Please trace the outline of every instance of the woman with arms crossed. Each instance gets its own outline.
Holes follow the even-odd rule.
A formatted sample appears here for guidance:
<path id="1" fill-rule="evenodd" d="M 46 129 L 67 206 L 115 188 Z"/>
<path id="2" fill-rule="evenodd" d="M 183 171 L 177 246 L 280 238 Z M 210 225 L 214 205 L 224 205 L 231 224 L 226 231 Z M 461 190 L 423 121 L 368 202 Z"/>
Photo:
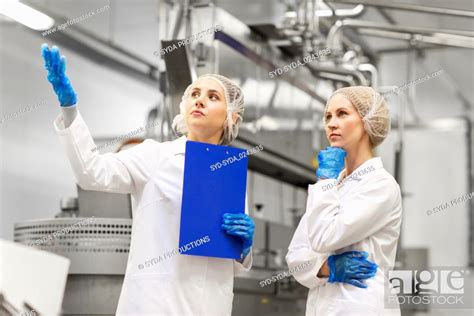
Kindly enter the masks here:
<path id="1" fill-rule="evenodd" d="M 54 123 L 55 128 L 65 149 L 78 183 L 84 189 L 120 193 L 131 193 L 133 222 L 129 257 L 116 315 L 148 315 L 231 316 L 234 274 L 236 270 L 249 270 L 252 262 L 251 250 L 254 226 L 252 219 L 247 214 L 225 214 L 221 226 L 228 234 L 242 238 L 243 252 L 240 260 L 236 260 L 184 255 L 174 255 L 149 267 L 149 259 L 164 256 L 178 247 L 180 217 L 186 140 L 190 140 L 213 144 L 229 145 L 235 138 L 244 112 L 244 101 L 241 89 L 226 77 L 214 74 L 201 76 L 185 90 L 180 107 L 180 114 L 174 118 L 173 127 L 184 136 L 174 141 L 159 143 L 151 139 L 122 152 L 116 153 L 99 154 L 89 131 L 76 106 L 76 95 L 65 73 L 65 57 L 60 55 L 57 47 L 50 48 L 43 43 L 42 53 L 50 81 L 60 101 L 61 113 Z M 212 242 L 212 236 L 204 237 L 205 242 Z"/>
<path id="2" fill-rule="evenodd" d="M 370 87 L 357 86 L 342 88 L 334 92 L 329 98 L 325 111 L 325 131 L 331 146 L 319 153 L 318 158 L 317 183 L 309 186 L 307 208 L 290 245 L 287 257 L 288 266 L 292 267 L 305 260 L 312 260 L 314 266 L 312 270 L 295 276 L 298 281 L 310 288 L 306 311 L 306 316 L 359 315 L 400 315 L 399 305 L 386 308 L 384 298 L 384 286 L 388 285 L 384 275 L 387 269 L 394 266 L 397 244 L 400 232 L 401 218 L 401 195 L 398 183 L 384 168 L 380 157 L 374 157 L 373 149 L 385 140 L 390 128 L 390 118 L 388 109 L 383 97 Z M 351 279 L 355 276 L 368 276 L 373 268 L 365 264 L 345 275 L 338 273 L 343 266 L 356 268 L 353 264 L 343 259 L 348 254 L 360 254 L 359 250 L 379 267 L 373 278 L 366 278 L 366 284 Z"/>

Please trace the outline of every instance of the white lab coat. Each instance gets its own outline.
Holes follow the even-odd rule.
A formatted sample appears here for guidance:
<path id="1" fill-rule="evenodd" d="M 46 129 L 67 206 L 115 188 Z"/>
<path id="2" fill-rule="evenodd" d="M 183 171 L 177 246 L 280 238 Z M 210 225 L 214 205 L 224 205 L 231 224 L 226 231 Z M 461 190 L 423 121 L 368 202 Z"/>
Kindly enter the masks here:
<path id="1" fill-rule="evenodd" d="M 65 149 L 78 183 L 84 189 L 120 193 L 131 193 L 133 222 L 130 250 L 124 281 L 116 313 L 119 315 L 204 316 L 214 315 L 219 316 L 231 315 L 233 296 L 233 281 L 236 270 L 249 270 L 252 262 L 252 255 L 247 256 L 242 264 L 233 260 L 177 254 L 159 262 L 149 263 L 152 258 L 164 258 L 165 254 L 178 248 L 186 136 L 173 141 L 161 143 L 148 139 L 142 143 L 122 152 L 99 155 L 94 149 L 95 145 L 90 133 L 79 112 L 78 113 L 69 128 L 64 128 L 63 116 L 59 115 L 54 124 L 57 133 Z"/>
<path id="2" fill-rule="evenodd" d="M 388 308 L 384 308 L 384 286 L 388 286 L 388 280 L 384 280 L 384 272 L 394 267 L 397 244 L 400 232 L 401 218 L 401 195 L 399 186 L 396 181 L 383 167 L 381 158 L 376 157 L 366 161 L 351 174 L 361 174 L 354 179 L 350 178 L 337 186 L 337 180 L 333 179 L 322 180 L 308 187 L 307 209 L 298 226 L 290 245 L 286 258 L 289 268 L 293 269 L 307 261 L 311 261 L 312 265 L 294 274 L 295 280 L 309 288 L 306 309 L 306 316 L 361 315 L 365 316 L 378 315 L 400 315 L 399 304 L 393 304 Z M 365 251 L 369 253 L 368 259 L 379 265 L 376 276 L 365 281 L 369 288 L 364 289 L 342 283 L 328 283 L 326 278 L 318 278 L 317 273 L 329 255 L 342 253 L 350 250 Z M 344 169 L 339 175 L 338 180 L 342 179 L 346 173 Z M 328 185 L 336 187 L 328 189 Z"/>

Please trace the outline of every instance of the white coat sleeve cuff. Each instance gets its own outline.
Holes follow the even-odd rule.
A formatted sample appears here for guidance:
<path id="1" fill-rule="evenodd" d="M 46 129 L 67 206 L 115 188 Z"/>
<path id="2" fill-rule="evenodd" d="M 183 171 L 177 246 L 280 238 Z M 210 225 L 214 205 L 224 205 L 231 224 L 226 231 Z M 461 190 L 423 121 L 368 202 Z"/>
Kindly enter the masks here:
<path id="1" fill-rule="evenodd" d="M 253 263 L 252 249 L 250 249 L 250 251 L 248 255 L 244 258 L 243 262 L 240 262 L 236 260 L 234 260 L 234 270 L 237 272 L 245 271 L 249 271 L 250 270 Z"/>
<path id="2" fill-rule="evenodd" d="M 68 133 L 67 129 L 71 128 L 74 122 L 74 126 L 77 126 L 78 124 L 77 120 L 79 115 L 78 111 L 76 106 L 74 106 L 69 109 L 61 108 L 61 112 L 56 118 L 54 121 L 54 127 L 57 134 L 61 136 L 65 135 L 69 134 Z"/>
<path id="3" fill-rule="evenodd" d="M 327 277 L 318 277 L 317 275 L 329 255 L 316 253 L 307 247 L 301 248 L 295 248 L 290 246 L 290 248 L 286 258 L 289 270 L 295 279 L 304 286 L 310 289 L 327 283 Z"/>
<path id="4" fill-rule="evenodd" d="M 77 115 L 77 106 L 75 105 L 71 105 L 73 106 L 61 107 L 61 112 L 63 117 L 64 123 L 64 128 L 68 128 L 72 123 L 76 117 Z"/>
<path id="5" fill-rule="evenodd" d="M 328 257 L 327 255 L 318 255 L 311 259 L 297 265 L 293 265 L 290 267 L 292 274 L 297 281 L 301 284 L 311 289 L 324 284 L 327 283 L 328 277 L 317 277 L 319 271 Z"/>

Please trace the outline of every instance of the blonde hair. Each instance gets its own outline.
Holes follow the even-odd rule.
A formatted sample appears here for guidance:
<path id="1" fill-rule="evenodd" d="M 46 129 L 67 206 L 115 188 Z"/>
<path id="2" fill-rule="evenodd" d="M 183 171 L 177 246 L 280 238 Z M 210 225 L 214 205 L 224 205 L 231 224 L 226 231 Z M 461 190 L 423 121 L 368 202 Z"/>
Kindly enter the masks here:
<path id="1" fill-rule="evenodd" d="M 222 145 L 229 145 L 237 137 L 240 124 L 242 122 L 245 106 L 243 93 L 240 87 L 235 83 L 226 77 L 218 74 L 206 74 L 201 76 L 195 81 L 187 87 L 182 97 L 180 105 L 180 114 L 176 115 L 173 120 L 172 127 L 178 135 L 188 135 L 188 129 L 185 118 L 185 109 L 192 89 L 198 80 L 205 78 L 215 80 L 221 87 L 224 91 L 227 109 L 227 116 L 224 125 L 224 131 L 220 143 Z M 233 118 L 234 112 L 237 116 L 236 122 Z"/>
<path id="2" fill-rule="evenodd" d="M 370 87 L 362 86 L 353 86 L 341 88 L 332 93 L 327 102 L 325 111 L 326 113 L 330 98 L 336 95 L 341 95 L 348 99 L 360 115 L 364 123 L 364 127 L 369 137 L 371 143 L 373 147 L 376 147 L 384 141 L 390 130 L 390 115 L 388 107 L 382 95 Z"/>

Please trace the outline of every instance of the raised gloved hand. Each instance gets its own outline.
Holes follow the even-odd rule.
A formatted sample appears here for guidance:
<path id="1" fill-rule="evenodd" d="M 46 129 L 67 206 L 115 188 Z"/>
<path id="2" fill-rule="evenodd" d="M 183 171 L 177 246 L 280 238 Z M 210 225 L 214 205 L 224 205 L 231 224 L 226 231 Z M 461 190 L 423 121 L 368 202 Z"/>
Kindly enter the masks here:
<path id="1" fill-rule="evenodd" d="M 325 149 L 320 151 L 318 155 L 318 162 L 319 166 L 316 173 L 318 179 L 322 178 L 329 179 L 337 179 L 339 173 L 343 170 L 345 161 L 344 160 L 347 154 L 345 150 L 341 148 L 337 147 L 328 147 Z"/>
<path id="2" fill-rule="evenodd" d="M 221 228 L 224 229 L 227 234 L 240 237 L 243 242 L 243 247 L 242 258 L 244 258 L 249 254 L 253 241 L 254 230 L 255 226 L 252 218 L 246 214 L 241 214 L 225 213 L 223 216 Z"/>
<path id="3" fill-rule="evenodd" d="M 66 58 L 60 55 L 59 49 L 55 46 L 50 49 L 45 42 L 41 47 L 41 51 L 44 62 L 44 68 L 48 71 L 48 75 L 47 80 L 51 83 L 60 103 L 61 106 L 65 107 L 70 106 L 76 104 L 77 100 L 77 96 L 72 87 L 70 82 L 65 73 L 66 65 Z"/>
<path id="4" fill-rule="evenodd" d="M 367 252 L 353 251 L 349 251 L 341 254 L 329 256 L 328 260 L 329 272 L 329 277 L 328 282 L 332 283 L 337 282 L 343 282 L 361 288 L 367 288 L 367 285 L 362 281 L 375 276 L 378 265 L 368 260 L 367 261 L 368 254 Z"/>

